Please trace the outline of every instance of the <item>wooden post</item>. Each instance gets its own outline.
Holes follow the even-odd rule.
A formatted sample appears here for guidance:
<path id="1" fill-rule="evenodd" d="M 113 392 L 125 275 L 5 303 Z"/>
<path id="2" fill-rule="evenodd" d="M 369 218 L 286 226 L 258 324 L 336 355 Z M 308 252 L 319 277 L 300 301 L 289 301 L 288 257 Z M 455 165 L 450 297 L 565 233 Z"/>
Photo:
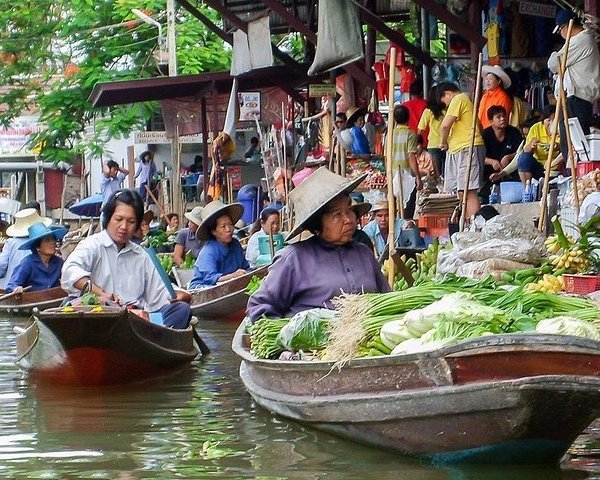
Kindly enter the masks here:
<path id="1" fill-rule="evenodd" d="M 545 171 L 540 210 L 540 214 L 538 224 L 538 229 L 541 233 L 546 231 L 547 217 L 547 203 L 551 166 L 555 148 L 555 143 L 558 132 L 559 113 L 561 112 L 563 102 L 567 101 L 563 91 L 557 100 L 555 114 L 553 122 L 553 132 L 551 138 L 548 154 L 548 159 L 545 166 Z M 564 84 L 564 78 L 566 63 L 573 22 L 571 19 L 568 26 L 567 35 L 565 41 L 565 51 L 563 57 L 559 59 L 559 83 L 561 92 Z M 573 183 L 576 184 L 576 172 L 572 170 Z M 577 200 L 577 196 L 574 198 Z"/>
<path id="2" fill-rule="evenodd" d="M 483 58 L 482 53 L 479 53 L 476 80 L 476 85 L 473 102 L 473 114 L 471 130 L 471 136 L 468 154 L 468 162 L 462 201 L 461 214 L 459 222 L 459 231 L 463 232 L 466 219 L 466 214 L 467 200 L 473 159 L 474 147 L 474 143 L 477 129 L 479 101 L 481 85 L 482 67 L 482 62 Z"/>
<path id="3" fill-rule="evenodd" d="M 388 283 L 393 287 L 395 275 L 395 265 L 393 261 L 392 256 L 395 244 L 395 198 L 393 188 L 393 165 L 392 161 L 393 149 L 393 140 L 394 118 L 393 114 L 394 106 L 394 91 L 396 64 L 396 56 L 397 52 L 395 47 L 390 48 L 390 61 L 388 97 L 388 123 L 386 139 L 386 164 L 387 186 L 387 195 L 389 215 L 388 250 Z M 401 206 L 403 202 L 401 197 Z"/>

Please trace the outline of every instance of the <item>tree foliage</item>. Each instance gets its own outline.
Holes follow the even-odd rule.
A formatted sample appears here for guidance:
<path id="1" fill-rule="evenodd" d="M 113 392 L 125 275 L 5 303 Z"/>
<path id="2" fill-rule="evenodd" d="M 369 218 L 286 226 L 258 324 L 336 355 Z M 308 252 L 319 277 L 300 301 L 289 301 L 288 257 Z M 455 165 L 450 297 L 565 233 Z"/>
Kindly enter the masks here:
<path id="1" fill-rule="evenodd" d="M 107 140 L 129 134 L 133 130 L 143 126 L 156 107 L 153 103 L 127 105 L 108 108 L 93 108 L 87 99 L 96 83 L 149 77 L 160 75 L 153 55 L 158 46 L 158 29 L 139 20 L 132 12 L 132 8 L 140 9 L 162 24 L 166 37 L 166 5 L 164 0 L 10 0 L 0 11 L 0 87 L 0 124 L 7 126 L 15 117 L 35 110 L 40 114 L 41 131 L 32 138 L 31 145 L 39 148 L 43 158 L 55 161 L 69 161 L 84 149 L 93 154 L 101 153 Z M 178 7 L 176 19 L 178 74 L 190 74 L 228 69 L 231 55 L 222 40 L 184 10 Z M 213 11 L 199 4 L 199 9 L 218 26 L 222 19 Z"/>

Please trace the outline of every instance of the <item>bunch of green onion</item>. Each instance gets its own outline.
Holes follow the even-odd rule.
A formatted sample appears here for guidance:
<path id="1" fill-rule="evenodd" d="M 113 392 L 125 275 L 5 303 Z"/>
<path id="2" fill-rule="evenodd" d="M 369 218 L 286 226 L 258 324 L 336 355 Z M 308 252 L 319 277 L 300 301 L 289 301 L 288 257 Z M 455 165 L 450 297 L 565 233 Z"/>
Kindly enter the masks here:
<path id="1" fill-rule="evenodd" d="M 248 330 L 250 334 L 251 342 L 251 352 L 258 358 L 268 359 L 278 356 L 284 350 L 282 346 L 277 343 L 277 337 L 282 328 L 289 322 L 289 318 L 275 319 L 261 318 L 254 323 Z"/>

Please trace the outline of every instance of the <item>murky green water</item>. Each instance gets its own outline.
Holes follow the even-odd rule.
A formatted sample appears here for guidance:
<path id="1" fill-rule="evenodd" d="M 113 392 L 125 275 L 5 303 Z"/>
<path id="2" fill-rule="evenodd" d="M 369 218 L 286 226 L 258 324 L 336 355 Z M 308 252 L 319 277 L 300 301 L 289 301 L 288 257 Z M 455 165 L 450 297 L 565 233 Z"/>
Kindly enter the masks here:
<path id="1" fill-rule="evenodd" d="M 275 417 L 254 405 L 238 378 L 238 360 L 229 346 L 236 325 L 213 323 L 205 324 L 203 336 L 213 352 L 208 359 L 199 361 L 170 377 L 135 385 L 99 389 L 41 387 L 29 384 L 14 365 L 14 320 L 0 317 L 0 479 L 118 479 L 123 480 L 216 478 L 231 479 L 358 479 L 381 480 L 552 479 L 600 478 L 600 433 L 593 429 L 578 442 L 580 456 L 559 467 L 520 467 L 502 466 L 436 467 L 336 438 Z"/>

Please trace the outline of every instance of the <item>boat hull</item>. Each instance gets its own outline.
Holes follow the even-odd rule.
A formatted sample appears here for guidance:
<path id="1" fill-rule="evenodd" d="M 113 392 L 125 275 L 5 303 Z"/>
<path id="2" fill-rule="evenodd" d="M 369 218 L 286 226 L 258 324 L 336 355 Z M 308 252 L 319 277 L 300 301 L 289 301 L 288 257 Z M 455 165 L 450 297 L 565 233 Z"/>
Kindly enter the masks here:
<path id="1" fill-rule="evenodd" d="M 29 291 L 22 293 L 19 297 L 15 296 L 6 299 L 0 302 L 0 313 L 7 313 L 23 315 L 30 314 L 34 308 L 45 309 L 59 306 L 68 295 L 62 288 L 57 287 L 49 289 L 37 291 Z"/>
<path id="2" fill-rule="evenodd" d="M 199 319 L 216 320 L 232 320 L 239 321 L 243 317 L 247 306 L 248 296 L 245 291 L 253 276 L 264 277 L 267 272 L 267 266 L 257 269 L 247 274 L 229 281 L 208 288 L 188 290 L 192 296 L 191 307 L 193 312 Z"/>
<path id="3" fill-rule="evenodd" d="M 177 330 L 153 324 L 125 310 L 118 310 L 100 313 L 82 312 L 71 313 L 43 312 L 37 315 L 31 325 L 17 336 L 17 365 L 28 373 L 33 380 L 68 385 L 104 385 L 125 383 L 165 374 L 191 361 L 197 354 L 194 344 L 192 326 L 184 330 Z"/>
<path id="4" fill-rule="evenodd" d="M 339 370 L 332 362 L 304 362 L 259 360 L 252 356 L 244 342 L 244 337 L 238 329 L 233 347 L 241 357 L 240 376 L 250 394 L 259 405 L 272 412 L 348 439 L 437 462 L 516 463 L 554 463 L 559 461 L 573 441 L 600 413 L 600 343 L 572 337 L 521 335 L 496 336 L 492 340 L 480 339 L 429 353 L 351 360 Z M 499 360 L 500 366 L 488 373 L 483 367 L 491 359 Z M 515 362 L 502 361 L 514 357 Z"/>

